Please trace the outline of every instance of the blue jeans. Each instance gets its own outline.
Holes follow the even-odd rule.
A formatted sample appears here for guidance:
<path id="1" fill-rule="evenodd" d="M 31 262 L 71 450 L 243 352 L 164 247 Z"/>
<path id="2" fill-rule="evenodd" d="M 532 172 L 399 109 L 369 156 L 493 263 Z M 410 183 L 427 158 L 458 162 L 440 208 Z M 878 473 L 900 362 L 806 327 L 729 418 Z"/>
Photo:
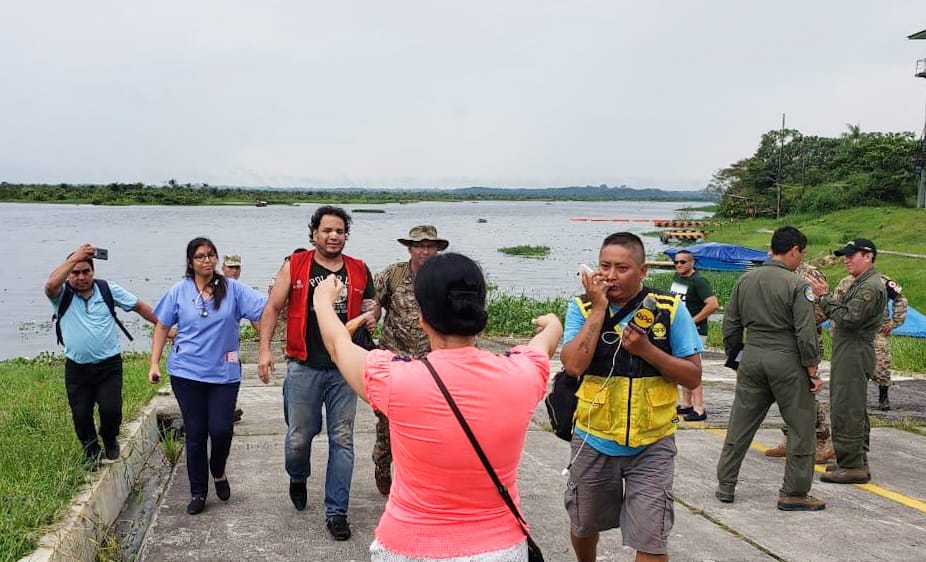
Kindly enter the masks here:
<path id="1" fill-rule="evenodd" d="M 208 492 L 208 478 L 210 471 L 214 479 L 224 476 L 233 436 L 233 417 L 240 383 L 220 384 L 202 382 L 171 375 L 170 384 L 179 405 L 184 422 L 186 462 L 192 497 L 206 497 Z M 207 441 L 211 443 L 211 451 L 207 445 Z"/>
<path id="2" fill-rule="evenodd" d="M 325 518 L 347 514 L 354 461 L 353 434 L 357 397 L 337 369 L 314 369 L 293 360 L 287 360 L 287 376 L 283 384 L 284 416 L 288 427 L 285 440 L 285 468 L 292 482 L 305 482 L 310 475 L 310 463 L 311 445 L 313 438 L 320 433 L 322 426 L 322 405 L 325 409 L 329 449 L 325 487 Z"/>

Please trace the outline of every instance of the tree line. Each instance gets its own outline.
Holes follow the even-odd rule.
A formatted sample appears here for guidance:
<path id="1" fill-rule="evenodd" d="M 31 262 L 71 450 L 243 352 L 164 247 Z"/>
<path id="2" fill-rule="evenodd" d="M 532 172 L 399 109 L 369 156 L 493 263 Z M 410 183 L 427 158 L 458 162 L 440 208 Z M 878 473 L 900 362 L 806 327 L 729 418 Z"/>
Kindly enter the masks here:
<path id="1" fill-rule="evenodd" d="M 720 216 L 741 217 L 797 213 L 818 214 L 860 206 L 886 205 L 911 206 L 915 203 L 918 168 L 925 154 L 923 142 L 917 140 L 912 132 L 862 132 L 858 125 L 848 124 L 846 133 L 837 138 L 804 135 L 797 129 L 772 130 L 764 134 L 754 155 L 715 172 L 706 190 L 720 196 L 717 212 Z"/>
<path id="2" fill-rule="evenodd" d="M 141 183 L 113 183 L 106 185 L 62 184 L 17 184 L 0 182 L 0 202 L 76 203 L 99 205 L 186 205 L 253 204 L 264 202 L 269 204 L 326 203 L 407 203 L 421 201 L 521 200 L 549 200 L 560 199 L 598 201 L 603 200 L 627 200 L 668 201 L 705 200 L 705 191 L 680 192 L 654 189 L 638 190 L 624 187 L 618 188 L 595 187 L 575 188 L 517 189 L 474 188 L 425 190 L 358 188 L 320 189 L 284 188 L 276 189 L 260 189 L 211 186 L 207 184 L 182 184 L 170 179 L 166 185 L 148 185 Z"/>

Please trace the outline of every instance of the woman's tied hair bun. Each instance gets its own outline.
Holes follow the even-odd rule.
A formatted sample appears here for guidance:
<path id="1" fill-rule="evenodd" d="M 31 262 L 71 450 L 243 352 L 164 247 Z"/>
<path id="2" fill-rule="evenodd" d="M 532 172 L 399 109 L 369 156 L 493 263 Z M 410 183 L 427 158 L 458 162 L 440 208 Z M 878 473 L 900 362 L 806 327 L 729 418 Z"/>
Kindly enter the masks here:
<path id="1" fill-rule="evenodd" d="M 485 309 L 486 289 L 484 277 L 478 265 L 469 258 L 460 254 L 450 253 L 438 255 L 426 261 L 416 276 L 415 285 L 415 294 L 425 321 L 439 333 L 450 335 L 471 336 L 480 333 L 486 326 L 488 315 Z"/>

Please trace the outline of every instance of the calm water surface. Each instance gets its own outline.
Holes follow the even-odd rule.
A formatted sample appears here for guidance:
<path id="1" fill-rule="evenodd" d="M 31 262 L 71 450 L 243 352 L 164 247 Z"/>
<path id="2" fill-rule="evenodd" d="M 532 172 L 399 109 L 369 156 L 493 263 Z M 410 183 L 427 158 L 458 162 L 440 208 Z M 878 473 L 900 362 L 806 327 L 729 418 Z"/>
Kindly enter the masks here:
<path id="1" fill-rule="evenodd" d="M 308 220 L 316 205 L 255 207 L 99 207 L 87 205 L 0 204 L 0 257 L 7 270 L 0 280 L 0 359 L 58 351 L 50 321 L 53 310 L 42 292 L 48 274 L 76 247 L 84 241 L 110 250 L 110 261 L 96 261 L 97 277 L 117 282 L 153 306 L 166 289 L 183 276 L 185 243 L 203 234 L 215 241 L 220 253 L 239 253 L 243 259 L 242 280 L 266 292 L 267 282 L 293 248 L 308 245 Z M 640 202 L 482 202 L 344 205 L 345 209 L 382 209 L 385 213 L 352 213 L 354 220 L 345 253 L 365 260 L 374 273 L 392 262 L 408 258 L 407 250 L 395 241 L 416 224 L 435 224 L 441 236 L 451 241 L 449 250 L 463 253 L 479 261 L 490 281 L 503 290 L 535 296 L 557 296 L 575 293 L 577 286 L 576 272 L 579 262 L 594 264 L 602 238 L 620 229 L 638 233 L 653 231 L 654 227 L 641 219 L 672 218 L 682 203 Z M 525 244 L 550 246 L 552 254 L 544 260 L 507 256 L 498 252 L 497 248 Z M 125 350 L 148 350 L 150 343 L 136 314 L 120 313 L 137 340 L 123 342 Z M 666 247 L 654 236 L 644 236 L 647 252 L 655 254 Z M 573 217 L 637 220 L 639 222 L 574 222 Z"/>

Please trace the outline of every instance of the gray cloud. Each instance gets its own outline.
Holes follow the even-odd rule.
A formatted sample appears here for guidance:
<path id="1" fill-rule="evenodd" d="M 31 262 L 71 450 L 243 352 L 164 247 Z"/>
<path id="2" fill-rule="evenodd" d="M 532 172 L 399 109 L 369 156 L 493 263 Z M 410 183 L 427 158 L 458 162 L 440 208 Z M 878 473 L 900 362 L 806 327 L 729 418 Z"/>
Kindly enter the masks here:
<path id="1" fill-rule="evenodd" d="M 839 135 L 850 121 L 867 130 L 922 130 L 925 81 L 912 77 L 914 59 L 926 56 L 926 42 L 909 42 L 905 36 L 926 27 L 926 7 L 921 2 L 787 1 L 757 5 L 747 2 L 588 2 L 526 1 L 449 3 L 435 2 L 166 2 L 151 4 L 47 2 L 19 3 L 3 9 L 0 51 L 4 85 L 0 90 L 0 180 L 89 182 L 177 180 L 218 184 L 336 186 L 534 186 L 599 184 L 699 188 L 713 171 L 751 153 L 763 132 L 778 126 L 781 112 L 788 113 L 788 124 L 809 134 Z"/>

